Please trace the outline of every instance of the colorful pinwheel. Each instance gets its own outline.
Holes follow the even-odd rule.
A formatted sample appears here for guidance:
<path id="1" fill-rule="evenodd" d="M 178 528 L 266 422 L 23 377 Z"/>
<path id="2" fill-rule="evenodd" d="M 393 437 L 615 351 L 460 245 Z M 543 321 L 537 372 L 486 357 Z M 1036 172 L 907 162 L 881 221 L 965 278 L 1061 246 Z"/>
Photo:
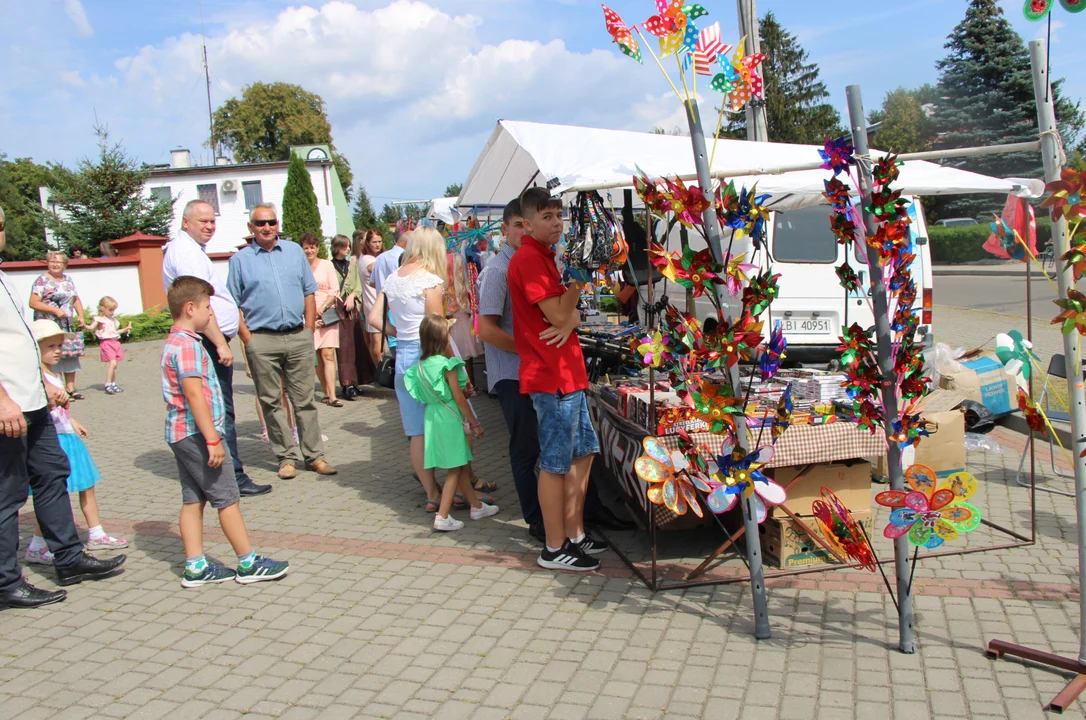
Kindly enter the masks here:
<path id="1" fill-rule="evenodd" d="M 731 63 L 733 69 L 738 78 L 738 84 L 727 93 L 727 101 L 734 113 L 742 109 L 751 98 L 761 98 L 763 93 L 763 81 L 757 70 L 758 65 L 766 59 L 766 55 L 762 53 L 750 55 L 745 55 L 746 38 L 745 37 L 737 43 Z"/>
<path id="2" fill-rule="evenodd" d="M 850 327 L 845 330 L 840 338 L 841 344 L 836 350 L 842 353 L 840 360 L 843 367 L 852 368 L 871 355 L 874 349 L 869 333 L 854 322 Z"/>
<path id="3" fill-rule="evenodd" d="M 736 425 L 734 415 L 743 413 L 743 399 L 734 397 L 730 388 L 702 378 L 698 389 L 691 391 L 690 397 L 695 415 L 709 424 L 709 432 L 720 435 L 726 431 L 734 432 Z"/>
<path id="4" fill-rule="evenodd" d="M 857 164 L 853 156 L 854 148 L 846 135 L 835 139 L 826 137 L 823 149 L 818 151 L 824 161 L 821 167 L 827 170 L 831 170 L 835 176 L 848 170 L 849 166 Z"/>
<path id="5" fill-rule="evenodd" d="M 752 500 L 757 522 L 762 523 L 768 515 L 766 505 L 779 505 L 787 501 L 787 494 L 784 488 L 761 472 L 760 468 L 772 460 L 774 450 L 770 445 L 757 449 L 748 455 L 743 448 L 737 448 L 730 453 L 725 453 L 718 457 L 715 464 L 709 463 L 712 480 L 718 483 L 707 498 L 707 506 L 717 515 L 732 509 L 741 493 Z"/>
<path id="6" fill-rule="evenodd" d="M 829 489 L 823 486 L 821 490 L 821 499 L 812 502 L 812 513 L 823 536 L 839 555 L 845 557 L 851 567 L 876 572 L 877 562 L 874 552 L 866 535 L 843 502 Z"/>
<path id="7" fill-rule="evenodd" d="M 1005 251 L 1010 259 L 1024 262 L 1028 259 L 1025 245 L 1019 241 L 1016 231 L 1002 218 L 998 215 L 994 215 L 994 220 L 990 224 L 991 230 L 998 240 L 1001 248 Z"/>
<path id="8" fill-rule="evenodd" d="M 977 507 L 965 501 L 976 491 L 977 483 L 975 478 L 967 472 L 957 472 L 940 483 L 931 467 L 917 464 L 906 469 L 906 479 L 911 491 L 887 490 L 876 495 L 875 502 L 893 510 L 883 535 L 890 539 L 906 536 L 912 545 L 934 548 L 957 538 L 959 534 L 974 531 L 981 524 L 981 513 Z"/>
<path id="9" fill-rule="evenodd" d="M 1066 262 L 1065 269 L 1072 269 L 1074 282 L 1078 282 L 1086 272 L 1086 238 L 1081 237 L 1072 240 L 1073 243 L 1068 251 L 1059 257 L 1060 260 Z"/>
<path id="10" fill-rule="evenodd" d="M 1080 172 L 1070 169 L 1064 169 L 1061 173 L 1061 179 L 1047 184 L 1045 189 L 1052 194 L 1040 204 L 1042 208 L 1052 208 L 1052 218 L 1055 222 L 1064 217 L 1068 219 L 1086 219 L 1086 171 Z"/>
<path id="11" fill-rule="evenodd" d="M 783 334 L 782 323 L 778 320 L 775 325 L 765 349 L 761 354 L 759 360 L 759 374 L 763 382 L 767 381 L 776 375 L 786 354 L 787 340 Z"/>
<path id="12" fill-rule="evenodd" d="M 683 12 L 683 0 L 656 0 L 656 4 L 659 14 L 651 17 L 642 24 L 646 31 L 659 38 L 661 57 L 669 56 L 676 53 L 682 47 L 686 34 L 688 19 L 687 15 Z"/>
<path id="13" fill-rule="evenodd" d="M 1002 362 L 1008 374 L 1015 376 L 1020 388 L 1027 388 L 1033 362 L 1039 358 L 1032 351 L 1032 343 L 1024 338 L 1018 330 L 1012 330 L 1006 334 L 1001 333 L 996 335 L 995 342 L 996 346 L 995 350 L 997 358 Z"/>
<path id="14" fill-rule="evenodd" d="M 745 310 L 753 316 L 758 316 L 769 307 L 779 294 L 779 283 L 780 273 L 774 275 L 771 268 L 762 273 L 751 278 L 748 286 L 743 290 L 742 301 Z"/>
<path id="15" fill-rule="evenodd" d="M 1061 308 L 1061 312 L 1049 324 L 1062 324 L 1062 334 L 1067 335 L 1076 330 L 1082 335 L 1086 335 L 1086 297 L 1081 292 L 1068 288 L 1067 297 L 1052 301 Z"/>
<path id="16" fill-rule="evenodd" d="M 887 438 L 889 442 L 897 443 L 902 450 L 910 446 L 917 447 L 923 437 L 929 436 L 928 422 L 922 419 L 918 413 L 913 414 L 910 407 L 904 411 L 901 420 L 895 420 L 892 424 L 892 434 Z"/>
<path id="17" fill-rule="evenodd" d="M 645 365 L 655 368 L 659 368 L 663 363 L 669 361 L 673 356 L 671 350 L 661 332 L 658 331 L 652 334 L 642 337 L 637 348 L 637 352 L 643 357 L 643 361 Z"/>
<path id="18" fill-rule="evenodd" d="M 699 187 L 695 185 L 687 186 L 679 177 L 674 180 L 665 178 L 663 181 L 669 189 L 660 192 L 664 209 L 674 214 L 676 219 L 687 228 L 691 228 L 695 225 L 704 225 L 702 213 L 710 206 L 710 202 L 704 195 Z"/>
<path id="19" fill-rule="evenodd" d="M 846 213 L 851 207 L 851 191 L 850 187 L 835 176 L 829 179 L 824 181 L 825 189 L 823 196 L 829 203 L 833 211 L 837 213 Z M 826 152 L 820 150 L 819 153 L 826 157 Z M 827 167 L 824 163 L 823 168 Z"/>
<path id="20" fill-rule="evenodd" d="M 652 503 L 665 506 L 677 515 L 684 515 L 688 509 L 699 517 L 703 517 L 702 509 L 696 495 L 695 488 L 707 493 L 712 492 L 713 488 L 696 474 L 687 474 L 686 470 L 690 465 L 685 456 L 678 451 L 670 452 L 657 438 L 651 436 L 644 438 L 642 445 L 646 454 L 635 459 L 634 468 L 636 473 L 648 486 L 646 493 L 648 498 Z"/>
<path id="21" fill-rule="evenodd" d="M 675 355 L 688 355 L 702 339 L 701 323 L 692 315 L 688 313 L 681 313 L 669 304 L 662 320 L 662 329 L 666 334 L 666 343 Z"/>
<path id="22" fill-rule="evenodd" d="M 1019 388 L 1017 392 L 1017 400 L 1020 411 L 1021 410 L 1029 428 L 1032 432 L 1040 434 L 1043 438 L 1047 436 L 1047 425 L 1041 411 L 1033 401 L 1025 390 Z"/>
<path id="23" fill-rule="evenodd" d="M 842 287 L 850 294 L 858 293 L 860 290 L 860 280 L 857 274 L 850 265 L 846 259 L 844 263 L 836 268 L 836 273 Z"/>
<path id="24" fill-rule="evenodd" d="M 712 74 L 711 66 L 718 58 L 731 50 L 731 46 L 721 42 L 721 33 L 719 21 L 700 30 L 695 50 L 693 54 L 695 70 L 697 74 L 708 76 Z"/>
<path id="25" fill-rule="evenodd" d="M 620 48 L 623 53 L 641 63 L 643 62 L 637 41 L 619 15 L 605 5 L 602 5 L 605 17 L 606 27 L 613 40 Z"/>
<path id="26" fill-rule="evenodd" d="M 763 204 L 772 196 L 768 194 L 757 195 L 755 186 L 748 192 L 745 187 L 737 193 L 733 181 L 726 186 L 718 188 L 716 197 L 715 208 L 722 225 L 734 230 L 734 239 L 739 240 L 748 235 L 754 238 L 757 246 L 769 217 L 769 210 Z"/>
<path id="27" fill-rule="evenodd" d="M 750 283 L 749 273 L 758 269 L 757 265 L 750 263 L 743 262 L 745 256 L 745 252 L 733 257 L 731 255 L 725 263 L 725 277 L 724 281 L 729 291 L 730 295 L 734 298 L 741 294 L 744 285 Z"/>
<path id="28" fill-rule="evenodd" d="M 772 440 L 774 445 L 790 426 L 792 421 L 794 405 L 791 396 L 791 384 L 789 384 L 783 393 L 778 403 L 771 429 Z"/>
<path id="29" fill-rule="evenodd" d="M 692 290 L 694 297 L 700 297 L 706 292 L 706 284 L 721 284 L 725 281 L 721 277 L 724 267 L 714 262 L 711 251 L 707 249 L 696 252 L 688 246 L 684 248 L 680 261 L 682 270 L 674 280 L 677 284 Z"/>
<path id="30" fill-rule="evenodd" d="M 861 429 L 868 429 L 873 435 L 880 428 L 884 426 L 884 420 L 882 408 L 875 404 L 874 400 L 869 396 L 865 396 L 854 401 L 853 406 L 853 410 L 857 420 L 857 426 Z"/>
<path id="31" fill-rule="evenodd" d="M 679 276 L 682 271 L 676 263 L 679 259 L 675 253 L 669 253 L 662 247 L 656 244 L 650 240 L 647 252 L 650 261 L 655 268 L 666 278 L 676 283 Z"/>

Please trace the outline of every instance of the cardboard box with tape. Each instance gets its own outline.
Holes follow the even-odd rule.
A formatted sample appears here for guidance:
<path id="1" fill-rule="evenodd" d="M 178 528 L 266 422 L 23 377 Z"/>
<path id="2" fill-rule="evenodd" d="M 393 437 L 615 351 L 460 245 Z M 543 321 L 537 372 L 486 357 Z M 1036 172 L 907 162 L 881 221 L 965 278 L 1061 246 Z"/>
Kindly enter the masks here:
<path id="1" fill-rule="evenodd" d="M 797 523 L 787 516 L 767 519 L 760 527 L 760 535 L 766 564 L 781 569 L 794 569 L 834 563 L 834 557 L 805 532 Z M 870 536 L 872 514 L 870 510 L 853 512 L 854 519 L 864 525 Z M 812 532 L 818 533 L 819 529 L 813 519 L 804 518 L 803 522 L 811 528 Z"/>
<path id="2" fill-rule="evenodd" d="M 965 433 L 964 415 L 957 407 L 968 398 L 967 394 L 959 391 L 937 390 L 925 398 L 920 408 L 921 418 L 935 424 L 935 429 L 928 437 L 922 437 L 918 448 L 907 447 L 903 452 L 903 466 L 922 464 L 931 467 L 939 477 L 946 477 L 953 473 L 964 470 L 966 466 Z M 875 477 L 883 482 L 887 482 L 886 460 L 885 456 L 878 458 L 875 468 Z"/>
<path id="3" fill-rule="evenodd" d="M 776 482 L 787 489 L 788 499 L 785 504 L 791 512 L 801 516 L 810 516 L 813 502 L 821 498 L 821 488 L 825 486 L 834 492 L 838 497 L 853 513 L 867 511 L 871 508 L 871 485 L 872 465 L 864 459 L 847 462 L 839 462 L 816 465 L 793 485 L 787 487 L 795 480 L 802 468 L 792 467 L 775 468 L 771 471 Z M 779 507 L 769 506 L 771 517 L 781 517 L 786 515 Z"/>
<path id="4" fill-rule="evenodd" d="M 945 372 L 940 376 L 939 388 L 964 394 L 965 398 L 980 403 L 997 417 L 1017 410 L 1015 378 L 1007 373 L 1003 365 L 993 353 L 985 352 L 977 355 L 971 359 L 959 361 L 962 367 L 960 372 Z"/>

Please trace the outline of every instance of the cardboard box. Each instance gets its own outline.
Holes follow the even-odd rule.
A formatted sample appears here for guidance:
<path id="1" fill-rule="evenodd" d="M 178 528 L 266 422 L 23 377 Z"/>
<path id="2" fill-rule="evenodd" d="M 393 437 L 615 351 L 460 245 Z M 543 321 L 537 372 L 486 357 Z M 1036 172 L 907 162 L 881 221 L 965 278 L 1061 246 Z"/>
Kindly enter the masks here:
<path id="1" fill-rule="evenodd" d="M 966 398 L 964 393 L 939 390 L 930 395 L 921 407 L 921 414 L 924 419 L 936 424 L 937 428 L 930 436 L 922 438 L 917 448 L 907 448 L 903 453 L 903 467 L 916 463 L 930 466 L 940 478 L 966 469 L 966 461 L 964 415 L 955 407 Z M 876 460 L 875 475 L 881 480 L 886 480 L 886 459 L 884 455 Z"/>
<path id="2" fill-rule="evenodd" d="M 789 517 L 784 516 L 777 518 L 769 518 L 759 527 L 765 564 L 780 569 L 794 569 L 832 563 L 836 562 L 832 555 L 806 533 Z M 853 512 L 853 517 L 864 524 L 870 535 L 871 529 L 871 510 Z M 819 532 L 817 525 L 805 518 L 804 522 L 815 532 Z"/>
<path id="3" fill-rule="evenodd" d="M 1006 372 L 1002 363 L 991 353 L 983 353 L 977 358 L 962 362 L 963 370 L 957 373 L 945 373 L 940 378 L 939 388 L 961 392 L 969 399 L 981 403 L 997 417 L 1007 414 L 1017 409 L 1015 378 Z"/>
<path id="4" fill-rule="evenodd" d="M 798 516 L 810 516 L 812 503 L 821 498 L 821 488 L 825 486 L 834 492 L 852 513 L 869 512 L 871 507 L 871 480 L 872 468 L 871 463 L 861 460 L 851 464 L 837 463 L 815 465 L 806 475 L 788 490 L 787 508 Z M 773 468 L 774 480 L 784 488 L 797 477 L 801 468 L 791 467 Z M 770 517 L 780 517 L 786 515 L 778 508 L 770 506 Z"/>

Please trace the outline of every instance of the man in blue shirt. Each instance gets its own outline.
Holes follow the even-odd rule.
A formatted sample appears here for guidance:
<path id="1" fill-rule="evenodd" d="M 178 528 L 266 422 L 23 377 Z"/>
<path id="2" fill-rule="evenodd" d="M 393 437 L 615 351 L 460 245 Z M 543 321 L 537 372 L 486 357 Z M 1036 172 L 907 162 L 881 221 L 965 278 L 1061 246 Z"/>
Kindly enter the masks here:
<path id="1" fill-rule="evenodd" d="M 296 477 L 296 464 L 304 459 L 306 469 L 330 476 L 338 471 L 325 459 L 314 394 L 314 344 L 313 333 L 316 317 L 315 299 L 316 283 L 306 257 L 297 243 L 279 238 L 279 224 L 274 205 L 265 202 L 252 208 L 248 227 L 255 240 L 230 257 L 227 286 L 240 311 L 238 334 L 243 343 L 272 446 L 279 463 L 278 475 L 282 480 Z M 294 410 L 301 450 L 291 434 L 281 403 L 281 392 L 284 388 Z"/>

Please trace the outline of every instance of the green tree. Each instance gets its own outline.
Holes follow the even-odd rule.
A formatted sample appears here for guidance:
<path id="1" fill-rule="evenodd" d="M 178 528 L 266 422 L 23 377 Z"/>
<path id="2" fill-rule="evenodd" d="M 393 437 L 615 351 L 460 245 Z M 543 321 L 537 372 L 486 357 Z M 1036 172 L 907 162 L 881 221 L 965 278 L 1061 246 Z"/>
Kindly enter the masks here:
<path id="1" fill-rule="evenodd" d="M 395 206 L 387 203 L 383 205 L 379 218 L 380 222 L 387 226 L 388 225 L 394 225 L 403 218 L 401 211 L 400 206 Z"/>
<path id="2" fill-rule="evenodd" d="M 52 166 L 51 201 L 56 205 L 57 213 L 44 212 L 45 221 L 62 247 L 69 251 L 79 249 L 88 255 L 98 255 L 100 243 L 115 240 L 137 232 L 161 236 L 167 236 L 173 216 L 174 198 L 161 199 L 145 196 L 142 189 L 150 171 L 127 155 L 119 143 L 110 143 L 107 127 L 96 125 L 94 131 L 98 141 L 99 155 L 95 160 L 82 158 L 74 171 L 57 165 Z"/>
<path id="3" fill-rule="evenodd" d="M 937 63 L 940 75 L 935 103 L 936 149 L 982 146 L 1037 140 L 1036 112 L 1028 52 L 1021 38 L 1013 31 L 996 0 L 970 0 L 965 16 L 948 37 L 946 57 Z M 997 154 L 947 161 L 955 166 L 997 177 L 1039 177 L 1042 172 L 1041 157 L 1035 152 L 1011 154 Z M 934 215 L 945 217 L 958 216 L 977 217 L 1002 206 L 1003 198 L 973 195 L 941 197 L 931 204 Z M 1083 127 L 1083 117 L 1078 104 L 1065 99 L 1060 92 L 1061 80 L 1053 83 L 1054 103 L 1060 132 L 1066 145 L 1072 147 Z"/>
<path id="4" fill-rule="evenodd" d="M 826 137 L 836 137 L 843 133 L 839 113 L 826 101 L 829 96 L 825 85 L 819 78 L 819 69 L 816 63 L 808 62 L 808 54 L 799 43 L 796 37 L 781 26 L 771 11 L 760 22 L 761 52 L 767 56 L 759 68 L 764 81 L 764 91 L 768 136 L 771 141 L 822 145 Z M 746 138 L 746 113 L 731 116 L 721 137 Z"/>
<path id="5" fill-rule="evenodd" d="M 921 89 L 913 90 L 899 88 L 887 93 L 880 110 L 872 111 L 869 115 L 869 120 L 872 124 L 879 123 L 873 143 L 875 147 L 899 153 L 920 151 L 928 149 L 934 137 L 934 122 L 927 112 L 932 109 L 930 102 L 926 110 L 922 101 Z"/>
<path id="6" fill-rule="evenodd" d="M 241 97 L 228 99 L 213 114 L 211 143 L 230 151 L 237 162 L 260 162 L 288 160 L 291 145 L 328 144 L 332 150 L 332 158 L 345 193 L 349 198 L 353 177 L 349 162 L 335 150 L 324 101 L 320 96 L 297 85 L 281 82 L 266 83 L 257 82 L 242 88 Z"/>
<path id="7" fill-rule="evenodd" d="M 457 197 L 461 194 L 462 188 L 462 184 L 458 183 L 454 183 L 456 184 L 451 184 L 446 187 L 443 197 Z"/>
<path id="8" fill-rule="evenodd" d="M 317 198 L 305 163 L 299 155 L 291 154 L 289 163 L 287 181 L 284 189 L 282 227 L 283 233 L 298 242 L 304 233 L 312 232 L 320 239 L 318 257 L 327 258 L 328 254 L 323 233 Z"/>
<path id="9" fill-rule="evenodd" d="M 6 218 L 6 246 L 2 254 L 3 259 L 10 260 L 42 259 L 46 251 L 44 217 L 40 203 L 39 187 L 53 184 L 52 172 L 48 167 L 36 164 L 31 158 L 20 158 L 10 161 L 0 152 L 0 205 L 4 210 Z"/>
<path id="10" fill-rule="evenodd" d="M 353 220 L 356 230 L 363 230 L 376 229 L 381 225 L 373 208 L 367 192 L 364 187 L 359 186 L 357 192 L 353 214 Z"/>

